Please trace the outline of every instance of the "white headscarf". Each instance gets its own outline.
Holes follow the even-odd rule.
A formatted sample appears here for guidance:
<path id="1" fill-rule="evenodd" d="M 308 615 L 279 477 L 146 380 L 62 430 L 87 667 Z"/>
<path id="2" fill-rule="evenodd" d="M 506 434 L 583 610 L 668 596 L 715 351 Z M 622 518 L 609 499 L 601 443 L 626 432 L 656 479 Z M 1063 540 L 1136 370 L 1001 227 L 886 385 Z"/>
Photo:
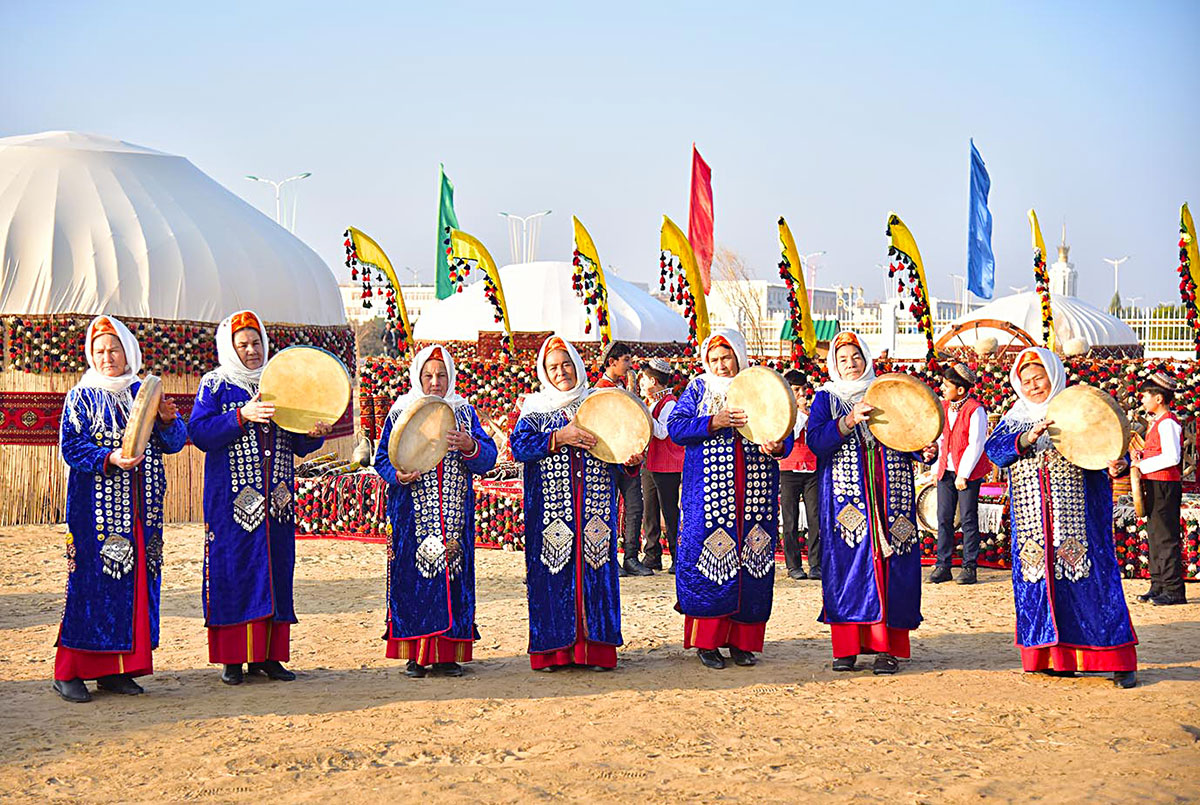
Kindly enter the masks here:
<path id="1" fill-rule="evenodd" d="M 447 391 L 443 399 L 456 412 L 463 406 L 467 405 L 468 401 L 456 392 L 456 367 L 451 353 L 442 345 L 435 344 L 426 347 L 418 352 L 411 363 L 408 371 L 410 382 L 410 390 L 399 396 L 389 411 L 388 418 L 395 419 L 417 400 L 427 395 L 422 391 L 421 372 L 424 366 L 434 355 L 435 351 L 440 352 L 440 359 L 445 363 L 447 374 Z"/>
<path id="2" fill-rule="evenodd" d="M 723 399 L 734 377 L 720 377 L 714 374 L 708 360 L 709 351 L 714 347 L 723 344 L 728 346 L 733 351 L 737 361 L 737 368 L 735 375 L 749 366 L 746 343 L 742 334 L 731 328 L 717 328 L 700 344 L 699 357 L 704 370 L 700 377 L 703 380 L 706 394 Z"/>
<path id="3" fill-rule="evenodd" d="M 541 386 L 539 391 L 527 396 L 519 413 L 523 416 L 529 413 L 546 413 L 558 410 L 584 398 L 589 390 L 587 375 L 582 359 L 577 351 L 566 338 L 552 334 L 540 347 L 536 360 L 536 372 Z M 545 367 L 545 360 L 549 352 L 562 349 L 566 351 L 570 357 L 576 373 L 576 384 L 572 389 L 565 391 L 558 390 L 551 381 Z"/>
<path id="4" fill-rule="evenodd" d="M 1021 351 L 1013 362 L 1009 377 L 1017 399 L 1003 418 L 1024 426 L 1032 426 L 1044 421 L 1051 400 L 1065 389 L 1066 381 L 1066 372 L 1062 361 L 1051 350 L 1041 347 L 1030 347 Z M 1020 378 L 1020 369 L 1032 362 L 1040 363 L 1047 373 L 1051 387 L 1050 392 L 1046 399 L 1039 403 L 1029 400 L 1023 390 Z"/>
<path id="5" fill-rule="evenodd" d="M 832 340 L 826 361 L 830 379 L 821 388 L 851 406 L 861 401 L 870 385 L 876 378 L 872 357 L 869 348 L 863 339 L 852 331 L 842 331 Z M 837 365 L 836 356 L 837 348 L 850 343 L 858 348 L 866 364 L 865 372 L 857 379 L 843 379 Z"/>
<path id="6" fill-rule="evenodd" d="M 114 432 L 126 422 L 132 408 L 133 398 L 131 387 L 137 380 L 142 364 L 140 345 L 126 326 L 115 317 L 107 316 L 98 316 L 89 323 L 85 336 L 85 356 L 89 368 L 78 382 L 74 388 L 93 388 L 105 393 L 94 396 L 94 400 L 77 399 L 75 405 L 68 405 L 68 415 L 76 429 L 82 429 L 83 417 L 90 419 L 100 417 L 107 431 Z M 92 352 L 92 346 L 95 336 L 115 333 L 125 353 L 126 371 L 118 377 L 109 377 L 98 371 Z M 97 329 L 102 323 L 106 325 L 97 333 Z M 119 425 L 117 413 L 121 413 Z"/>
<path id="7" fill-rule="evenodd" d="M 254 311 L 244 310 L 235 313 L 221 321 L 217 328 L 216 341 L 218 360 L 218 367 L 202 379 L 201 386 L 213 388 L 220 383 L 224 382 L 242 389 L 252 396 L 257 394 L 262 371 L 265 367 L 270 354 L 269 338 L 261 318 Z M 252 370 L 245 366 L 233 345 L 233 338 L 236 332 L 247 327 L 253 327 L 259 333 L 262 344 L 263 355 L 260 367 Z M 233 327 L 237 319 L 237 328 Z"/>

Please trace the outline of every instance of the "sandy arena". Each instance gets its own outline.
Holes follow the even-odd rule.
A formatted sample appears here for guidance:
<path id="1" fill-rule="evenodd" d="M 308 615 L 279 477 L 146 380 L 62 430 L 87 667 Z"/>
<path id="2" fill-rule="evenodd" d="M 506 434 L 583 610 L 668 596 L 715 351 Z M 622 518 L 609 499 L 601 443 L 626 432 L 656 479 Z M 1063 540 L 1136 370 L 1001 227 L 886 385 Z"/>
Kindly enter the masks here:
<path id="1" fill-rule="evenodd" d="M 389 796 L 440 801 L 525 802 L 563 797 L 576 800 L 670 802 L 684 800 L 945 802 L 991 798 L 1053 802 L 1188 801 L 1200 796 L 1200 604 L 1160 608 L 1131 603 L 1140 642 L 1140 686 L 1121 692 L 1106 677 L 1059 679 L 1021 674 L 1012 636 L 1011 584 L 1005 571 L 981 571 L 981 585 L 924 587 L 924 626 L 913 636 L 913 658 L 895 678 L 833 674 L 827 630 L 818 623 L 820 584 L 778 578 L 766 649 L 758 667 L 707 671 L 681 645 L 681 616 L 675 613 L 672 575 L 622 580 L 625 643 L 616 672 L 532 673 L 526 655 L 526 610 L 521 553 L 478 552 L 479 627 L 483 637 L 465 677 L 412 680 L 383 655 L 383 545 L 307 540 L 299 543 L 291 667 L 300 674 L 294 683 L 272 683 L 258 676 L 236 689 L 221 684 L 217 666 L 209 666 L 200 611 L 201 529 L 186 525 L 167 530 L 162 639 L 144 697 L 96 694 L 92 704 L 66 704 L 50 685 L 65 574 L 62 527 L 19 527 L 0 530 L 0 750 L 0 793 L 7 802 L 59 800 L 90 801 L 373 802 Z M 1129 598 L 1146 588 L 1141 580 L 1124 585 Z"/>

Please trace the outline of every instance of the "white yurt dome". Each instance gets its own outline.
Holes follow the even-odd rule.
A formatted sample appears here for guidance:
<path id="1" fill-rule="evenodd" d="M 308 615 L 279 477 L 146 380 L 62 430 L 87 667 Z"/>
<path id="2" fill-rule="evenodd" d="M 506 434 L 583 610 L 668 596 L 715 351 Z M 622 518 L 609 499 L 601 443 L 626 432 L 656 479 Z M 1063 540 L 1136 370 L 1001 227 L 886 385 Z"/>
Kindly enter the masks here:
<path id="1" fill-rule="evenodd" d="M 500 273 L 512 330 L 528 332 L 554 331 L 575 342 L 600 341 L 600 334 L 594 322 L 590 332 L 585 332 L 587 318 L 583 304 L 572 288 L 573 266 L 568 262 L 540 261 L 501 267 Z M 606 279 L 612 336 L 614 340 L 661 343 L 688 340 L 688 326 L 680 314 L 636 286 L 616 276 L 608 275 Z M 454 295 L 434 304 L 423 312 L 414 327 L 414 338 L 419 341 L 475 341 L 480 331 L 498 331 L 502 328 L 495 321 L 492 307 L 483 294 L 484 282 L 478 281 Z"/>
<path id="2" fill-rule="evenodd" d="M 1131 346 L 1139 343 L 1136 333 L 1122 320 L 1078 298 L 1051 294 L 1051 302 L 1056 342 L 1061 345 L 1080 338 L 1088 347 L 1105 346 Z M 999 298 L 952 321 L 947 329 L 955 325 L 983 319 L 992 319 L 1011 322 L 1040 342 L 1042 325 L 1040 295 L 1035 292 L 1025 292 Z M 1009 340 L 1003 332 L 984 327 L 964 331 L 961 335 L 966 346 L 972 346 L 971 338 L 997 337 L 1002 345 Z"/>
<path id="3" fill-rule="evenodd" d="M 340 326 L 347 323 L 335 277 L 321 258 L 298 238 L 180 157 L 105 137 L 71 132 L 49 132 L 0 139 L 0 314 L 75 313 L 214 322 L 236 309 L 254 308 L 266 321 Z"/>

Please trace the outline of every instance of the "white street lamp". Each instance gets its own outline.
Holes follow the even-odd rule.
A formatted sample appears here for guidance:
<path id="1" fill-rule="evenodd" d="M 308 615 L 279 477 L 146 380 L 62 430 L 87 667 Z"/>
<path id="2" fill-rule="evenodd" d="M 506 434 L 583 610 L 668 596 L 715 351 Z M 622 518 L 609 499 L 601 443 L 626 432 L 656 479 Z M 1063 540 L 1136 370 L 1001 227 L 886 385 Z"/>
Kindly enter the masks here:
<path id="1" fill-rule="evenodd" d="M 536 256 L 537 243 L 540 230 L 541 218 L 552 213 L 551 209 L 522 217 L 504 212 L 498 214 L 508 219 L 510 236 L 510 249 L 514 263 L 524 263 L 531 262 Z"/>
<path id="2" fill-rule="evenodd" d="M 245 179 L 253 181 L 266 183 L 273 186 L 275 193 L 276 221 L 281 225 L 283 225 L 281 217 L 281 188 L 286 183 L 307 178 L 311 176 L 312 172 L 304 172 L 283 180 L 277 181 L 252 175 L 246 175 Z M 289 231 L 294 231 L 295 217 L 295 200 L 294 198 L 293 214 Z"/>
<path id="3" fill-rule="evenodd" d="M 1119 296 L 1119 266 L 1130 258 L 1129 254 L 1118 259 L 1102 258 L 1104 262 L 1108 263 L 1114 268 L 1114 294 Z"/>

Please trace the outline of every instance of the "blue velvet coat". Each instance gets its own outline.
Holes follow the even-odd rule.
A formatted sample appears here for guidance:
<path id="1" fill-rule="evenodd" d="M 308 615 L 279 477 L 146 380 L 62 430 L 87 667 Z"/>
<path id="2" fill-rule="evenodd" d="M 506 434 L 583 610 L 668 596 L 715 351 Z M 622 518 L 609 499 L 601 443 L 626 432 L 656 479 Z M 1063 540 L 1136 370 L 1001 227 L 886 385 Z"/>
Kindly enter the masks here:
<path id="1" fill-rule="evenodd" d="M 618 647 L 622 642 L 616 530 L 618 514 L 616 475 L 624 469 L 601 461 L 579 448 L 566 446 L 550 452 L 551 433 L 567 424 L 578 408 L 579 401 L 555 412 L 526 414 L 517 421 L 509 441 L 515 461 L 523 462 L 525 545 L 530 632 L 529 653 L 540 653 L 569 648 L 581 638 Z M 576 634 L 576 599 L 582 585 L 584 635 Z"/>
<path id="2" fill-rule="evenodd" d="M 1111 480 L 1105 470 L 1084 470 L 1070 463 L 1044 439 L 1027 451 L 1018 450 L 1017 438 L 1035 423 L 1021 424 L 1002 419 L 984 445 L 988 456 L 997 467 L 1008 469 L 1009 483 L 1013 586 L 1016 612 L 1016 644 L 1026 648 L 1057 646 L 1084 648 L 1114 648 L 1137 643 L 1122 587 L 1113 541 Z"/>
<path id="3" fill-rule="evenodd" d="M 108 423 L 88 412 L 97 410 L 96 399 L 109 393 L 95 388 L 73 388 L 67 395 L 60 428 L 60 449 L 69 468 L 66 506 L 68 575 L 65 604 L 59 640 L 64 647 L 95 652 L 128 652 L 132 651 L 136 561 L 146 563 L 152 649 L 159 643 L 159 611 L 163 549 L 163 502 L 166 486 L 162 455 L 181 451 L 188 436 L 182 418 L 178 417 L 167 427 L 157 423 L 141 465 L 134 470 L 104 469 L 107 455 L 120 447 L 126 423 L 118 408 L 118 422 Z M 145 550 L 138 555 L 133 521 L 141 523 Z M 136 396 L 141 383 L 134 383 L 130 392 Z"/>
<path id="4" fill-rule="evenodd" d="M 239 423 L 238 410 L 251 398 L 246 390 L 224 382 L 214 384 L 202 381 L 187 429 L 194 445 L 206 453 L 203 498 L 205 522 L 205 553 L 202 595 L 206 626 L 230 626 L 270 617 L 283 622 L 296 623 L 293 602 L 293 579 L 295 556 L 294 487 L 294 456 L 303 456 L 319 448 L 325 440 L 290 433 L 273 424 Z"/>
<path id="5" fill-rule="evenodd" d="M 373 467 L 388 484 L 387 510 L 391 528 L 388 552 L 387 598 L 390 627 L 384 638 L 411 639 L 436 635 L 459 640 L 479 639 L 475 626 L 474 544 L 475 497 L 471 476 L 484 474 L 496 464 L 497 448 L 491 437 L 484 431 L 472 406 L 464 404 L 455 412 L 459 430 L 469 431 L 479 447 L 474 457 L 466 460 L 459 451 L 450 451 L 438 465 L 410 484 L 400 484 L 387 452 L 395 417 L 388 418 L 381 434 Z"/>
<path id="6" fill-rule="evenodd" d="M 710 434 L 709 421 L 724 406 L 724 398 L 706 394 L 704 379 L 697 377 L 690 381 L 667 420 L 670 439 L 685 448 L 681 492 L 676 581 L 678 608 L 685 615 L 702 618 L 725 617 L 747 624 L 767 622 L 771 613 L 777 536 L 779 474 L 777 462 L 730 427 Z M 790 434 L 785 441 L 784 456 L 792 449 L 793 439 Z"/>
<path id="7" fill-rule="evenodd" d="M 891 628 L 913 630 L 921 624 L 921 551 L 915 516 L 916 501 L 913 462 L 922 456 L 899 452 L 867 437 L 869 433 L 862 424 L 843 437 L 837 421 L 852 409 L 841 399 L 822 389 L 813 397 L 805 442 L 817 458 L 822 564 L 823 607 L 819 619 L 828 624 L 874 624 L 884 622 Z M 890 553 L 881 561 L 886 580 L 875 577 L 875 552 Z"/>

